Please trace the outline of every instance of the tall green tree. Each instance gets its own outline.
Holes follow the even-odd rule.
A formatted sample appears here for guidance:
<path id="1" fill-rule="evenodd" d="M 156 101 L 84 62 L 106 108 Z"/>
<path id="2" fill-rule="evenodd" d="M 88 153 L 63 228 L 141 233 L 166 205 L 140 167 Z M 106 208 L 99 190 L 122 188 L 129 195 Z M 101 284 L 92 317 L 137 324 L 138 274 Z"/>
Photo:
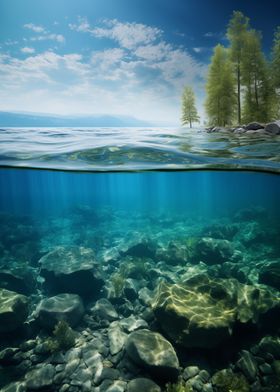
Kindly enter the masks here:
<path id="1" fill-rule="evenodd" d="M 271 72 L 273 84 L 273 86 L 275 90 L 275 95 L 274 116 L 275 118 L 279 118 L 280 114 L 280 26 L 278 26 L 274 34 L 274 38 L 272 51 Z"/>
<path id="2" fill-rule="evenodd" d="M 273 78 L 274 84 L 277 89 L 280 89 L 280 26 L 278 26 L 274 34 L 274 38 L 272 52 L 272 60 L 271 65 Z"/>
<path id="3" fill-rule="evenodd" d="M 214 49 L 214 53 L 212 57 L 207 79 L 206 90 L 207 96 L 205 104 L 206 111 L 208 116 L 210 125 L 214 125 L 223 126 L 231 124 L 235 113 L 236 101 L 235 85 L 233 68 L 228 55 L 228 50 L 219 44 Z"/>
<path id="4" fill-rule="evenodd" d="M 186 125 L 189 124 L 191 129 L 194 122 L 198 122 L 200 118 L 197 111 L 195 103 L 195 95 L 193 89 L 189 86 L 185 86 L 182 97 L 182 115 L 181 122 L 182 120 L 182 125 Z"/>
<path id="5" fill-rule="evenodd" d="M 248 122 L 254 120 L 263 122 L 270 121 L 273 115 L 273 112 L 275 96 L 272 80 L 269 75 L 269 66 L 262 51 L 261 42 L 261 33 L 251 29 L 246 34 L 244 37 L 244 54 L 241 67 L 242 77 L 242 83 L 245 88 L 243 121 Z"/>
<path id="6" fill-rule="evenodd" d="M 236 82 L 237 98 L 237 120 L 240 125 L 241 123 L 241 69 L 242 61 L 245 54 L 244 47 L 245 36 L 248 30 L 249 26 L 249 20 L 242 12 L 238 11 L 234 11 L 231 19 L 228 26 L 227 32 L 227 36 L 230 42 L 230 57 L 232 62 L 234 66 Z"/>

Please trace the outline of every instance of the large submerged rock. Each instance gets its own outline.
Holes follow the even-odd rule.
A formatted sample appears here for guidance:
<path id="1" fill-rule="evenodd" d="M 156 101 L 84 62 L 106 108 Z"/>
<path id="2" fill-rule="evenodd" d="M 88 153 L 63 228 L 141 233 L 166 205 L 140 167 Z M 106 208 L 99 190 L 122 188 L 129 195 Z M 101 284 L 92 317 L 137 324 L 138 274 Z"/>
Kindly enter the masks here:
<path id="1" fill-rule="evenodd" d="M 269 285 L 276 288 L 276 289 L 280 290 L 280 261 L 274 261 L 264 266 L 261 270 L 259 274 L 259 282 L 262 283 Z"/>
<path id="2" fill-rule="evenodd" d="M 17 329 L 22 326 L 27 317 L 28 313 L 28 299 L 26 296 L 19 294 L 15 292 L 4 289 L 0 289 L 0 332 L 11 332 Z"/>
<path id="3" fill-rule="evenodd" d="M 203 237 L 196 242 L 194 247 L 192 259 L 197 262 L 202 261 L 209 265 L 220 264 L 230 260 L 234 254 L 234 250 L 233 246 L 231 242 L 225 239 L 219 239 L 208 237 Z"/>
<path id="4" fill-rule="evenodd" d="M 84 296 L 95 296 L 99 291 L 103 284 L 95 259 L 94 253 L 92 249 L 81 247 L 58 247 L 41 258 L 39 262 L 41 265 L 41 274 L 45 279 L 44 287 L 51 293 L 55 294 L 62 293 L 75 293 Z"/>
<path id="5" fill-rule="evenodd" d="M 152 301 L 152 307 L 155 315 L 165 333 L 176 343 L 186 347 L 195 347 L 212 348 L 218 345 L 230 337 L 233 330 L 241 324 L 255 324 L 270 311 L 274 311 L 279 313 L 279 299 L 273 291 L 268 290 L 249 285 L 243 284 L 234 279 L 221 279 L 219 278 L 211 279 L 206 275 L 198 275 L 181 284 L 169 284 L 163 281 L 157 288 L 156 293 Z"/>
<path id="6" fill-rule="evenodd" d="M 42 327 L 49 329 L 53 329 L 59 320 L 63 320 L 67 322 L 72 327 L 78 324 L 82 317 L 84 313 L 84 308 L 83 303 L 81 299 L 78 295 L 66 293 L 64 294 L 60 294 L 56 296 L 42 300 L 37 308 L 37 316 L 40 323 Z"/>
<path id="7" fill-rule="evenodd" d="M 128 355 L 137 365 L 146 369 L 156 377 L 158 377 L 162 380 L 173 380 L 177 378 L 179 373 L 179 362 L 175 351 L 171 343 L 164 338 L 161 334 L 150 331 L 146 329 L 142 329 L 131 333 L 127 340 L 125 348 Z"/>

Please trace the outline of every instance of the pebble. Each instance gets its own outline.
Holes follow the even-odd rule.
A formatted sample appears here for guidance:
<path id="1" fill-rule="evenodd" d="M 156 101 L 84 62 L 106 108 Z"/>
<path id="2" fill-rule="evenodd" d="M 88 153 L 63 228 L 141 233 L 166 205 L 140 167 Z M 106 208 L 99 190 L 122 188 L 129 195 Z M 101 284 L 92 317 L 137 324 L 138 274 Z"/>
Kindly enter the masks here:
<path id="1" fill-rule="evenodd" d="M 183 379 L 186 381 L 191 378 L 195 376 L 199 373 L 199 368 L 196 366 L 189 366 L 185 368 L 183 372 Z"/>

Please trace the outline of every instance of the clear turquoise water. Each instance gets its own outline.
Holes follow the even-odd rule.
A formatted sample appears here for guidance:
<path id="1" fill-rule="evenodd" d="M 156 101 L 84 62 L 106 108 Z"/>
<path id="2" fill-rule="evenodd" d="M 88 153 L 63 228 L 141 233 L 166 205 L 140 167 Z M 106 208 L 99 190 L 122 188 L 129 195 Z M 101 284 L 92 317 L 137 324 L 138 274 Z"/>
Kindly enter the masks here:
<path id="1" fill-rule="evenodd" d="M 259 135 L 207 134 L 201 130 L 149 129 L 42 129 L 4 129 L 0 130 L 0 286 L 13 290 L 19 284 L 1 274 L 24 272 L 34 276 L 35 283 L 28 293 L 33 311 L 40 300 L 52 294 L 41 275 L 40 258 L 57 248 L 82 247 L 93 250 L 104 281 L 100 297 L 109 298 L 119 313 L 120 320 L 131 313 L 144 318 L 146 307 L 136 299 L 109 297 L 115 276 L 124 272 L 124 264 L 142 263 L 147 263 L 152 273 L 151 278 L 137 278 L 141 288 L 156 289 L 160 279 L 175 283 L 180 282 L 181 276 L 188 277 L 204 272 L 223 279 L 236 279 L 258 287 L 261 268 L 280 262 L 280 236 L 280 159 L 279 138 Z M 279 321 L 273 314 L 268 323 L 271 329 L 238 329 L 227 343 L 226 349 L 219 347 L 219 359 L 212 352 L 186 351 L 175 346 L 182 367 L 188 365 L 205 364 L 211 375 L 219 368 L 229 366 L 230 361 L 236 360 L 238 350 L 248 349 L 266 334 L 274 333 Z M 192 258 L 191 254 L 195 241 L 208 237 L 215 241 L 225 240 L 235 253 L 220 266 L 207 259 Z M 127 243 L 141 244 L 142 238 L 150 240 L 158 253 L 151 256 L 127 253 Z M 24 371 L 0 365 L 0 388 L 12 381 L 24 378 Z M 19 344 L 11 332 L 0 337 L 0 348 Z M 274 296 L 279 297 L 279 269 L 275 268 L 278 281 L 265 281 Z M 102 324 L 93 328 L 88 319 L 81 324 L 79 334 L 84 329 L 98 334 Z M 157 324 L 150 323 L 149 328 L 165 333 Z M 174 243 L 179 258 L 172 260 Z M 182 258 L 183 250 L 191 250 L 186 259 Z M 40 338 L 45 339 L 50 332 L 42 331 Z M 32 312 L 27 317 L 33 329 Z M 119 252 L 117 257 L 110 257 L 115 251 Z M 103 335 L 107 336 L 106 323 Z M 37 330 L 30 335 L 36 337 Z M 77 287 L 84 283 L 77 281 Z M 89 298 L 83 298 L 86 304 Z"/>

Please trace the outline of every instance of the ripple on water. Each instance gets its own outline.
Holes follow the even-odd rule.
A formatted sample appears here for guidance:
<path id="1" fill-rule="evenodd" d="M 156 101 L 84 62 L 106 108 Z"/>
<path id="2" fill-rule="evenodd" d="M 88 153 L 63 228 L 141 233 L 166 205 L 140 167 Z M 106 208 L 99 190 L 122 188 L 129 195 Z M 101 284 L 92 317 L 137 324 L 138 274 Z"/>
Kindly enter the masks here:
<path id="1" fill-rule="evenodd" d="M 202 129 L 148 128 L 11 128 L 5 129 L 1 128 L 0 139 L 0 166 L 5 167 L 21 167 L 66 170 L 98 171 L 163 170 L 211 169 L 256 170 L 262 170 L 280 173 L 280 136 L 275 137 L 264 135 L 252 134 L 254 135 L 223 133 L 206 133 Z"/>

